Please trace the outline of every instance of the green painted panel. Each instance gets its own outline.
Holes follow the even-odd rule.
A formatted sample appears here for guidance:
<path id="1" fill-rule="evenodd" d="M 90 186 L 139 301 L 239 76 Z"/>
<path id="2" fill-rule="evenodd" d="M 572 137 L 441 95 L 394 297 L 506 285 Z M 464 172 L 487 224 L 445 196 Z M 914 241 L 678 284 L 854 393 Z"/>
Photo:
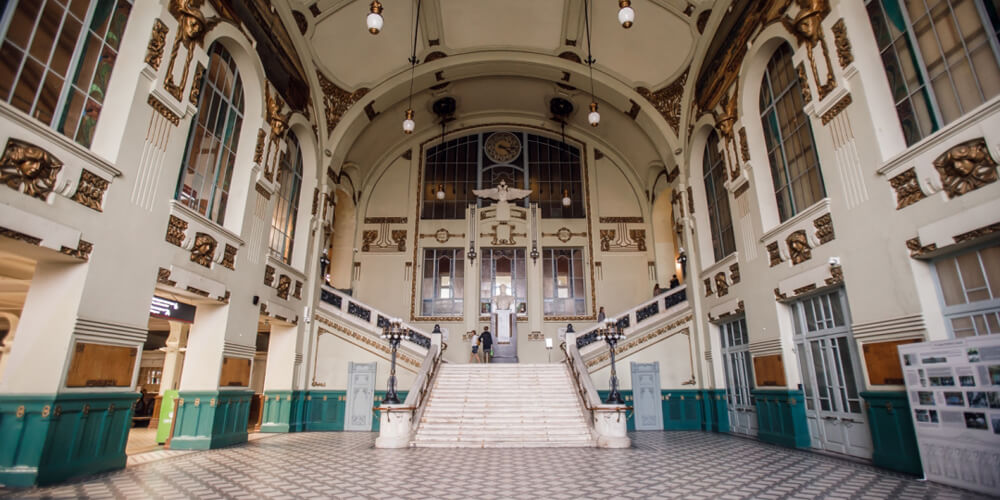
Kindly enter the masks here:
<path id="1" fill-rule="evenodd" d="M 131 424 L 132 406 L 139 394 L 131 392 L 108 392 L 104 393 L 73 393 L 54 395 L 0 395 L 0 463 L 0 483 L 15 487 L 25 487 L 37 484 L 51 484 L 76 476 L 123 468 L 126 462 L 125 445 Z"/>
<path id="2" fill-rule="evenodd" d="M 882 392 L 866 392 L 861 393 L 862 398 L 866 401 L 867 413 L 874 449 L 872 460 L 875 465 L 886 468 L 916 475 L 922 475 L 922 468 L 916 436 L 911 417 L 908 399 L 904 391 Z"/>
<path id="3" fill-rule="evenodd" d="M 703 396 L 702 391 L 694 389 L 681 390 L 673 389 L 661 390 L 661 402 L 663 410 L 665 430 L 703 430 Z"/>
<path id="4" fill-rule="evenodd" d="M 292 404 L 290 405 L 289 432 L 300 432 L 305 430 L 305 407 L 307 391 L 292 391 Z"/>
<path id="5" fill-rule="evenodd" d="M 809 448 L 810 440 L 802 390 L 762 390 L 758 389 L 751 391 L 755 399 L 758 421 L 758 438 L 763 441 L 790 447 L 801 448 Z"/>
<path id="6" fill-rule="evenodd" d="M 702 391 L 702 403 L 703 412 L 702 429 L 717 432 L 729 432 L 729 418 L 727 406 L 727 402 L 724 389 L 706 389 Z"/>
<path id="7" fill-rule="evenodd" d="M 304 407 L 304 431 L 343 431 L 346 406 L 346 391 L 307 391 Z"/>
<path id="8" fill-rule="evenodd" d="M 292 400 L 292 391 L 266 391 L 263 397 L 262 419 L 261 432 L 289 432 L 291 428 Z"/>
<path id="9" fill-rule="evenodd" d="M 193 449 L 200 450 L 217 448 L 245 442 L 247 438 L 246 428 L 249 416 L 250 401 L 253 393 L 247 390 L 226 390 L 222 391 L 183 391 L 179 393 L 174 431 L 170 444 L 171 449 Z"/>

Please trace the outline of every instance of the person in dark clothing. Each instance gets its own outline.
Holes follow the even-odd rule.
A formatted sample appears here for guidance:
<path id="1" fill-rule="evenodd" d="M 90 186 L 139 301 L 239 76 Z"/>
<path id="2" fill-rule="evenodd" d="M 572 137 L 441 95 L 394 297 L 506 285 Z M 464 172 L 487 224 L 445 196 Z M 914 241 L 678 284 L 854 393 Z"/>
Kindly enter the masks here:
<path id="1" fill-rule="evenodd" d="M 599 309 L 597 321 L 599 322 L 597 323 L 603 323 L 606 318 L 606 314 L 603 306 L 602 305 Z"/>
<path id="2" fill-rule="evenodd" d="M 675 273 L 670 280 L 669 284 L 669 288 L 672 289 L 679 286 L 680 284 L 679 280 L 676 275 Z"/>
<path id="3" fill-rule="evenodd" d="M 663 290 L 661 289 L 659 283 L 655 284 L 653 291 L 653 296 L 659 295 Z"/>
<path id="4" fill-rule="evenodd" d="M 483 351 L 483 358 L 485 363 L 489 363 L 492 357 L 493 352 L 492 349 L 493 339 L 490 331 L 488 326 L 484 327 L 484 331 L 480 334 L 479 338 Z"/>

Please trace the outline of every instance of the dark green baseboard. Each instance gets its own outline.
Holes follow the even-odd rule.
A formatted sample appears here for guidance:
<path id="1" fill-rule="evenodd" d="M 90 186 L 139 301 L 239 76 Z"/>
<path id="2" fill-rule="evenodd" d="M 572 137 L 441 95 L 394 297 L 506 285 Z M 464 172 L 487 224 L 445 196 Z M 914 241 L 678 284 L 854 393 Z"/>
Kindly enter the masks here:
<path id="1" fill-rule="evenodd" d="M 905 391 L 879 392 L 866 391 L 860 394 L 866 403 L 868 419 L 874 448 L 872 460 L 875 465 L 889 469 L 916 475 L 923 475 L 922 466 L 908 400 Z"/>
<path id="2" fill-rule="evenodd" d="M 726 395 L 724 389 L 702 389 L 703 414 L 702 429 L 707 431 L 720 432 L 729 432 L 729 416 Z"/>
<path id="3" fill-rule="evenodd" d="M 217 391 L 181 391 L 178 396 L 173 436 L 170 441 L 170 448 L 182 450 L 201 450 L 218 448 L 246 442 L 250 403 L 253 393 L 248 390 L 219 390 Z"/>
<path id="4" fill-rule="evenodd" d="M 125 446 L 131 425 L 132 405 L 139 395 L 132 392 L 88 392 L 44 395 L 0 395 L 0 484 L 12 487 L 52 484 L 72 477 L 123 468 L 126 462 Z"/>
<path id="5" fill-rule="evenodd" d="M 750 391 L 755 399 L 758 422 L 758 438 L 762 441 L 794 448 L 809 448 L 811 442 L 808 428 L 802 391 L 796 390 L 771 389 L 765 390 L 757 389 Z"/>

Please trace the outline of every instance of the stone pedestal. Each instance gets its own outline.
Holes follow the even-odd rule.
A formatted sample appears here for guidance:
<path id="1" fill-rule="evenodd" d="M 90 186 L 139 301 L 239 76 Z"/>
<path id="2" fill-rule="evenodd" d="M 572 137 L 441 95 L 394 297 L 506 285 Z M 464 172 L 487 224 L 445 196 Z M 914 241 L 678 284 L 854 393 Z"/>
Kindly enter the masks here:
<path id="1" fill-rule="evenodd" d="M 379 436 L 376 440 L 375 445 L 376 448 L 405 448 L 409 446 L 410 440 L 411 422 L 412 412 L 408 411 L 379 411 L 380 417 Z M 381 408 L 400 408 L 405 405 L 381 405 Z"/>
<path id="2" fill-rule="evenodd" d="M 598 435 L 597 446 L 601 448 L 628 448 L 632 445 L 630 439 L 627 435 L 627 423 L 626 412 L 623 407 L 619 412 L 603 411 L 594 413 L 594 419 L 595 429 Z"/>

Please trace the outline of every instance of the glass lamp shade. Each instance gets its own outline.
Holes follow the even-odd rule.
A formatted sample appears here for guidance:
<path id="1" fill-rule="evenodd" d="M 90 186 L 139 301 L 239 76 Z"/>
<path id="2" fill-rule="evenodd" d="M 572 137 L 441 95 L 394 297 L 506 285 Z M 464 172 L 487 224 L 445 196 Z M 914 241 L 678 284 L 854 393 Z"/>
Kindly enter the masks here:
<path id="1" fill-rule="evenodd" d="M 566 207 L 570 207 L 572 203 L 572 199 L 570 198 L 568 190 L 564 190 L 563 192 L 562 205 Z"/>
<path id="2" fill-rule="evenodd" d="M 403 123 L 403 129 L 404 133 L 409 134 L 413 133 L 415 129 L 415 122 L 413 119 L 414 113 L 412 109 L 408 109 L 406 112 L 406 117 Z"/>
<path id="3" fill-rule="evenodd" d="M 368 29 L 371 34 L 375 35 L 379 34 L 383 26 L 384 19 L 380 14 L 372 12 L 367 15 L 366 21 Z"/>
<path id="4" fill-rule="evenodd" d="M 590 112 L 588 115 L 588 121 L 592 127 L 598 127 L 600 120 L 600 114 L 598 111 L 598 106 L 596 102 L 592 102 L 590 105 Z"/>
<path id="5" fill-rule="evenodd" d="M 439 185 L 437 190 L 435 194 L 437 199 L 441 200 L 445 199 L 446 194 L 442 185 Z"/>
<path id="6" fill-rule="evenodd" d="M 618 15 L 618 19 L 622 26 L 622 27 L 627 29 L 632 26 L 635 18 L 635 10 L 628 6 L 625 6 L 619 10 Z"/>

